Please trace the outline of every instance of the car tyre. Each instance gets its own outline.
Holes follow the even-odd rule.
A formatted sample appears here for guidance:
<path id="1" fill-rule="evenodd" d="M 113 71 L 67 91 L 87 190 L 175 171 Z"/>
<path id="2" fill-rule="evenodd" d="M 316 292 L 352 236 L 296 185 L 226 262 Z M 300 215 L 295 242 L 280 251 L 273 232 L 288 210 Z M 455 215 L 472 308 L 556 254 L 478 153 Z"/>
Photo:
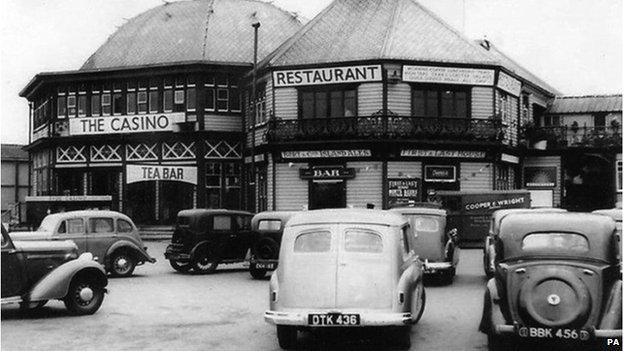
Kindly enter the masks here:
<path id="1" fill-rule="evenodd" d="M 199 248 L 194 255 L 191 265 L 194 273 L 197 274 L 208 274 L 212 273 L 216 270 L 219 263 L 212 251 L 208 248 Z"/>
<path id="2" fill-rule="evenodd" d="M 411 327 L 398 327 L 390 334 L 394 340 L 391 340 L 396 344 L 397 349 L 402 350 L 408 350 L 411 346 Z"/>
<path id="3" fill-rule="evenodd" d="M 117 251 L 111 256 L 110 261 L 110 267 L 109 267 L 111 275 L 117 277 L 127 277 L 132 275 L 137 263 L 133 256 L 124 250 L 120 250 L 122 251 Z"/>
<path id="4" fill-rule="evenodd" d="M 171 259 L 169 261 L 171 267 L 177 271 L 183 273 L 185 273 L 189 271 L 192 267 L 191 268 L 191 263 L 187 262 L 182 262 Z"/>
<path id="5" fill-rule="evenodd" d="M 260 259 L 276 259 L 279 254 L 280 244 L 270 237 L 265 237 L 258 242 L 253 248 L 254 256 Z"/>
<path id="6" fill-rule="evenodd" d="M 260 269 L 252 268 L 250 266 L 250 275 L 251 275 L 253 279 L 258 279 L 256 280 L 262 279 L 266 276 L 266 272 L 268 272 L 264 269 Z"/>
<path id="7" fill-rule="evenodd" d="M 456 270 L 455 267 L 453 267 L 449 269 L 442 272 L 441 272 L 440 277 L 441 283 L 447 285 L 451 285 L 453 282 L 454 278 L 456 274 Z"/>
<path id="8" fill-rule="evenodd" d="M 420 320 L 421 319 L 425 309 L 426 301 L 426 291 L 423 286 L 423 290 L 421 296 L 421 307 L 419 312 L 418 310 L 418 314 L 417 317 L 414 321 L 413 324 L 417 324 Z"/>
<path id="9" fill-rule="evenodd" d="M 69 312 L 74 315 L 89 315 L 95 313 L 99 308 L 103 302 L 105 290 L 92 279 L 85 277 L 80 277 L 74 279 L 70 285 L 68 292 L 63 301 Z"/>
<path id="10" fill-rule="evenodd" d="M 280 348 L 285 349 L 292 349 L 296 348 L 297 344 L 297 331 L 296 327 L 291 326 L 277 325 L 277 335 L 278 341 Z"/>

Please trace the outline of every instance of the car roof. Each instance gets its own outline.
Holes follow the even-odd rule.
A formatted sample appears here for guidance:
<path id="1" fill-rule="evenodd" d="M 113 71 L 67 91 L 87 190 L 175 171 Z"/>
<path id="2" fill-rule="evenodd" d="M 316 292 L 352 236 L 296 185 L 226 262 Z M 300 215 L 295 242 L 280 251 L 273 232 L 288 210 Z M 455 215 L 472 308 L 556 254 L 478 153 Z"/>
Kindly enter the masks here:
<path id="1" fill-rule="evenodd" d="M 252 222 L 254 223 L 261 220 L 269 220 L 273 219 L 278 220 L 286 220 L 301 211 L 264 211 L 257 214 L 253 216 Z"/>
<path id="2" fill-rule="evenodd" d="M 253 216 L 253 213 L 238 210 L 218 209 L 201 209 L 192 209 L 182 210 L 178 212 L 178 216 L 203 216 L 215 214 L 233 214 L 249 216 Z"/>
<path id="3" fill-rule="evenodd" d="M 397 212 L 404 214 L 416 214 L 431 215 L 444 216 L 447 214 L 446 210 L 437 208 L 423 207 L 396 207 L 398 208 L 393 208 L 388 211 Z"/>
<path id="4" fill-rule="evenodd" d="M 610 236 L 615 228 L 615 223 L 611 218 L 606 216 L 588 213 L 570 212 L 560 213 L 518 213 L 508 217 L 501 224 L 500 237 L 507 237 L 513 234 L 521 237 L 525 234 L 536 232 L 573 232 L 583 234 L 589 237 L 595 237 L 601 235 L 606 236 Z"/>
<path id="5" fill-rule="evenodd" d="M 620 208 L 614 208 L 612 209 L 602 209 L 593 211 L 592 213 L 602 215 L 608 216 L 619 222 L 623 221 L 622 220 L 622 209 Z"/>
<path id="6" fill-rule="evenodd" d="M 131 219 L 126 215 L 117 211 L 105 210 L 77 210 L 73 211 L 59 212 L 45 216 L 47 217 L 56 218 L 81 217 L 106 216 L 107 217 L 120 217 L 126 219 Z"/>
<path id="7" fill-rule="evenodd" d="M 564 209 L 548 207 L 542 208 L 516 208 L 500 209 L 493 212 L 492 216 L 496 219 L 501 220 L 505 217 L 512 214 L 529 213 L 564 213 L 568 211 Z"/>
<path id="8" fill-rule="evenodd" d="M 293 216 L 288 222 L 287 227 L 300 225 L 334 223 L 347 223 L 370 224 L 374 224 L 392 226 L 400 226 L 408 222 L 401 214 L 382 210 L 368 209 L 324 209 L 322 210 L 317 210 L 303 211 Z"/>

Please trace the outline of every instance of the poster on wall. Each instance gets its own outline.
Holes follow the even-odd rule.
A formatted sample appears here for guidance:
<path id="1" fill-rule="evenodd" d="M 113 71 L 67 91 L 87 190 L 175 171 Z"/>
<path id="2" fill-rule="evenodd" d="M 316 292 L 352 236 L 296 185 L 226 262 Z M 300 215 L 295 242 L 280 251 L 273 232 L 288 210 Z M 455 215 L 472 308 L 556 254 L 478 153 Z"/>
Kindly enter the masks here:
<path id="1" fill-rule="evenodd" d="M 391 207 L 398 204 L 407 204 L 411 202 L 420 202 L 421 186 L 421 178 L 387 178 L 388 186 L 388 205 Z"/>
<path id="2" fill-rule="evenodd" d="M 556 187 L 557 171 L 557 167 L 524 167 L 524 186 L 528 188 L 551 188 Z"/>

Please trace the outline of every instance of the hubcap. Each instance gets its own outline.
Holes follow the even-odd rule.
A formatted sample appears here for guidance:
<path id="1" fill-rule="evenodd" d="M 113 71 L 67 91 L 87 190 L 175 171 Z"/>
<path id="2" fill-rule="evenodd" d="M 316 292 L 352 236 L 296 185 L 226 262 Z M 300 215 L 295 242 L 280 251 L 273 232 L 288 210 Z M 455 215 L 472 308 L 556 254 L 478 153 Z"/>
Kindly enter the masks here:
<path id="1" fill-rule="evenodd" d="M 125 272 L 129 267 L 129 263 L 127 259 L 125 257 L 121 256 L 116 260 L 115 264 L 117 271 L 121 272 Z"/>
<path id="2" fill-rule="evenodd" d="M 90 286 L 80 286 L 78 290 L 77 291 L 77 296 L 81 305 L 86 305 L 91 302 L 94 296 L 94 293 Z"/>
<path id="3" fill-rule="evenodd" d="M 558 305 L 561 301 L 561 300 L 559 296 L 555 294 L 552 294 L 547 297 L 547 299 L 548 303 L 553 306 L 554 306 Z"/>

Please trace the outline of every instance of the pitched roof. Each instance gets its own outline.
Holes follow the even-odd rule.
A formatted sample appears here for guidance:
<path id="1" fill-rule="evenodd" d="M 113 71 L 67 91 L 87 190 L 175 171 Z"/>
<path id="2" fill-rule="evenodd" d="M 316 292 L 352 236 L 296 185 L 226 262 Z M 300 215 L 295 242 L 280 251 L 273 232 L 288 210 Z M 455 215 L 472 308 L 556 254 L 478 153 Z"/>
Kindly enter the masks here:
<path id="1" fill-rule="evenodd" d="M 1 156 L 2 161 L 6 161 L 10 160 L 15 161 L 15 160 L 20 161 L 29 161 L 28 152 L 23 149 L 26 145 L 10 144 L 1 144 L 1 153 L 0 158 Z"/>
<path id="2" fill-rule="evenodd" d="M 613 95 L 601 95 L 579 96 L 565 96 L 555 98 L 548 112 L 550 114 L 581 113 L 612 112 L 622 112 L 622 94 L 615 94 Z"/>
<path id="3" fill-rule="evenodd" d="M 253 60 L 253 29 L 251 25 L 254 14 L 261 24 L 259 31 L 260 38 L 258 52 L 259 58 L 263 58 L 292 35 L 301 27 L 301 23 L 295 16 L 268 3 L 251 0 L 198 0 L 167 3 L 147 11 L 131 19 L 117 30 L 84 64 L 80 70 L 92 70 L 194 62 L 241 64 L 250 64 Z"/>
<path id="4" fill-rule="evenodd" d="M 462 35 L 437 16 L 413 0 L 336 0 L 324 10 L 260 64 L 274 66 L 289 66 L 322 63 L 385 59 L 399 59 L 421 61 L 479 64 L 495 64 L 494 60 L 473 42 Z"/>

